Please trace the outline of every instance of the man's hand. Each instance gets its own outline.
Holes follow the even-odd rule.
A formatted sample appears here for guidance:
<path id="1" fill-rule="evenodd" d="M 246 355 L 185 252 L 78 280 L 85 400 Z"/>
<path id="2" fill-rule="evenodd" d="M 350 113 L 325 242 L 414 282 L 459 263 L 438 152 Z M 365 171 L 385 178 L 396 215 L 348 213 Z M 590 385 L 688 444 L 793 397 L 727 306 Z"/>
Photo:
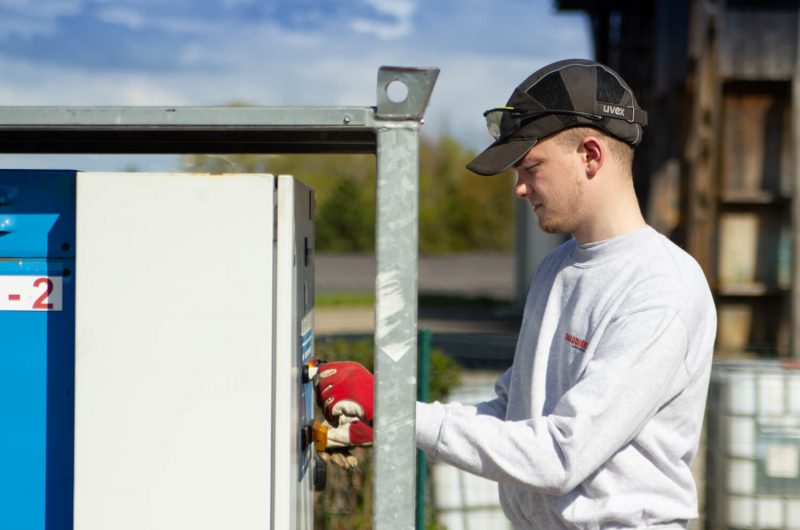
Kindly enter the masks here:
<path id="1" fill-rule="evenodd" d="M 314 427 L 315 444 L 319 455 L 324 462 L 330 462 L 347 469 L 352 469 L 358 466 L 358 459 L 350 450 L 356 447 L 366 447 L 372 445 L 373 437 L 372 427 L 357 418 L 342 415 L 338 417 L 339 423 L 335 426 L 330 424 L 326 421 L 322 423 L 315 422 Z"/>
<path id="2" fill-rule="evenodd" d="M 317 403 L 322 410 L 327 421 L 319 425 L 320 432 L 317 439 L 325 439 L 325 445 L 317 444 L 317 452 L 326 463 L 331 462 L 347 469 L 355 468 L 358 464 L 358 460 L 351 448 L 372 446 L 373 436 L 372 424 L 374 407 L 373 400 L 374 379 L 372 374 L 361 364 L 349 361 L 321 363 L 313 380 L 317 397 Z"/>
<path id="3" fill-rule="evenodd" d="M 356 446 L 368 446 L 372 445 L 373 439 L 373 428 L 365 422 L 348 416 L 339 416 L 339 424 L 334 426 L 326 422 L 322 423 L 327 427 L 327 448 L 336 448 Z"/>
<path id="4" fill-rule="evenodd" d="M 339 424 L 336 428 L 328 424 L 327 439 L 327 447 L 325 451 L 319 454 L 323 461 L 332 463 L 346 469 L 353 469 L 358 466 L 359 462 L 358 458 L 352 450 L 357 447 L 366 447 L 372 445 L 373 437 L 373 430 L 371 426 L 360 420 L 343 415 L 339 419 Z"/>
<path id="5" fill-rule="evenodd" d="M 326 419 L 332 424 L 339 426 L 338 418 L 342 415 L 360 419 L 371 424 L 373 417 L 373 390 L 374 386 L 373 375 L 361 364 L 350 361 L 330 362 L 321 365 L 314 379 L 318 404 L 323 411 Z"/>

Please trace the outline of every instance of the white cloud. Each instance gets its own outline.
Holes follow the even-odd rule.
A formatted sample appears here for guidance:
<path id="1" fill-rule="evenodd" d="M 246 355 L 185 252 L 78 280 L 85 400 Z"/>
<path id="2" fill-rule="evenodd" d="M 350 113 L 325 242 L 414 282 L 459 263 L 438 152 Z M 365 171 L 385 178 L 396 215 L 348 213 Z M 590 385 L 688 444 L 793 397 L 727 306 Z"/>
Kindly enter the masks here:
<path id="1" fill-rule="evenodd" d="M 222 0 L 222 4 L 224 8 L 228 9 L 232 9 L 244 5 L 250 5 L 254 4 L 257 0 Z"/>
<path id="2" fill-rule="evenodd" d="M 54 34 L 56 27 L 54 21 L 45 21 L 12 15 L 0 18 L 0 41 L 16 38 L 29 38 L 37 36 L 42 36 Z"/>
<path id="3" fill-rule="evenodd" d="M 84 171 L 107 172 L 137 170 L 135 171 L 166 172 L 175 171 L 181 164 L 181 155 L 58 155 L 36 154 L 30 155 L 0 154 L 0 168 L 19 169 L 64 169 Z"/>
<path id="4" fill-rule="evenodd" d="M 29 0 L 0 0 L 0 10 L 8 11 L 0 16 L 0 41 L 16 38 L 28 38 L 55 34 L 59 17 L 75 15 L 81 12 L 84 2 L 77 0 L 42 0 L 41 2 Z"/>
<path id="5" fill-rule="evenodd" d="M 149 25 L 155 28 L 167 31 L 168 33 L 192 35 L 207 35 L 219 32 L 223 32 L 226 30 L 225 26 L 218 22 L 212 20 L 200 19 L 193 19 L 186 17 L 174 17 L 164 16 L 154 20 L 149 21 Z"/>
<path id="6" fill-rule="evenodd" d="M 158 77 L 141 77 L 133 75 L 124 75 L 106 80 L 106 88 L 114 86 L 121 101 L 120 105 L 140 106 L 157 105 L 187 105 L 189 102 L 182 91 L 173 89 L 159 81 Z"/>
<path id="7" fill-rule="evenodd" d="M 349 26 L 357 32 L 376 36 L 384 40 L 396 39 L 409 35 L 413 29 L 412 19 L 417 7 L 416 2 L 408 0 L 364 0 L 364 2 L 382 14 L 394 18 L 392 22 L 383 22 L 378 20 L 359 17 L 354 19 Z"/>
<path id="8" fill-rule="evenodd" d="M 411 17 L 417 9 L 417 2 L 409 0 L 364 0 L 366 4 L 371 6 L 380 12 L 394 16 L 401 19 L 406 19 Z"/>
<path id="9" fill-rule="evenodd" d="M 37 18 L 48 18 L 56 16 L 75 14 L 80 11 L 84 3 L 82 0 L 0 0 L 0 8 L 18 12 Z"/>
<path id="10" fill-rule="evenodd" d="M 145 18 L 138 12 L 129 8 L 115 6 L 98 10 L 96 14 L 99 20 L 110 24 L 114 24 L 135 30 L 141 30 L 145 25 Z"/>
<path id="11" fill-rule="evenodd" d="M 0 93 L 3 97 L 4 105 L 15 106 L 37 105 L 48 106 L 93 106 L 112 105 L 116 106 L 139 105 L 190 105 L 191 85 L 195 80 L 186 79 L 185 84 L 175 82 L 178 78 L 183 79 L 184 75 L 176 75 L 172 78 L 155 75 L 144 75 L 134 72 L 97 72 L 76 68 L 14 60 L 0 56 L 0 69 L 5 75 L 0 78 Z"/>
<path id="12" fill-rule="evenodd" d="M 202 43 L 194 42 L 185 45 L 180 48 L 176 54 L 178 63 L 187 66 L 200 66 L 204 64 L 207 58 L 207 54 L 205 48 Z"/>
<path id="13" fill-rule="evenodd" d="M 389 40 L 406 36 L 411 32 L 411 23 L 405 20 L 398 20 L 394 23 L 390 24 L 362 18 L 357 18 L 352 21 L 350 26 L 354 31 L 370 35 L 374 35 L 385 40 Z"/>
<path id="14" fill-rule="evenodd" d="M 205 35 L 229 31 L 226 21 L 211 17 L 198 16 L 198 13 L 184 12 L 177 10 L 167 10 L 163 12 L 147 7 L 136 9 L 130 6 L 111 5 L 96 10 L 98 20 L 110 24 L 119 25 L 133 30 L 152 29 L 161 30 L 170 34 Z"/>

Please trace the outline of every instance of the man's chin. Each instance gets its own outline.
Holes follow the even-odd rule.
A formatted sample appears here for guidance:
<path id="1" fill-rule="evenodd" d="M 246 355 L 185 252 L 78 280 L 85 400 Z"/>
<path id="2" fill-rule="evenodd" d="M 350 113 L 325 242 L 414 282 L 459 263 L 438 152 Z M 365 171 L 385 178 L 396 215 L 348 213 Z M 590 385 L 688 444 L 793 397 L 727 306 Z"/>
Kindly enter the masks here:
<path id="1" fill-rule="evenodd" d="M 538 224 L 541 230 L 546 233 L 553 234 L 563 234 L 567 232 L 567 231 L 564 227 L 557 223 L 549 222 L 547 220 L 540 217 L 538 220 Z"/>

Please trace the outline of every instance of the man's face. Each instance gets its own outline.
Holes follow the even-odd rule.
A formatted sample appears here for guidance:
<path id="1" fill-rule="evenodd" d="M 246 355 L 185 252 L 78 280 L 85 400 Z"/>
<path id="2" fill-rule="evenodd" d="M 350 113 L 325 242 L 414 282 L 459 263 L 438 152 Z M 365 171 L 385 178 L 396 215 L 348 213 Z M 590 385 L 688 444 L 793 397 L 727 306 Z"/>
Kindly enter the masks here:
<path id="1" fill-rule="evenodd" d="M 571 152 L 552 138 L 547 138 L 537 143 L 514 167 L 517 174 L 516 195 L 530 203 L 538 219 L 539 226 L 547 233 L 575 233 L 582 219 L 583 201 L 583 173 L 580 163 L 580 157 L 576 151 Z"/>

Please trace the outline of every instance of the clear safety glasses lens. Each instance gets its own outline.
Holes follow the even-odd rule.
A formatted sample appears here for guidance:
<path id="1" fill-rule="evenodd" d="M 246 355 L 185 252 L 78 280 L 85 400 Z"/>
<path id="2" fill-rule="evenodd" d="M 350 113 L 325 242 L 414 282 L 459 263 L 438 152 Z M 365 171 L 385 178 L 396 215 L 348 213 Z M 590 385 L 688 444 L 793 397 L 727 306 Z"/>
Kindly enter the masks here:
<path id="1" fill-rule="evenodd" d="M 580 111 L 548 109 L 549 110 L 532 110 L 520 109 L 512 107 L 500 107 L 485 111 L 483 114 L 486 120 L 487 128 L 491 136 L 496 140 L 500 139 L 503 136 L 509 136 L 518 130 L 522 125 L 525 120 L 535 118 L 541 116 L 555 114 L 561 114 L 578 116 L 593 121 L 600 121 L 604 117 L 599 115 Z M 511 121 L 506 124 L 506 130 L 503 132 L 502 123 L 504 118 Z"/>
<path id="2" fill-rule="evenodd" d="M 498 109 L 492 109 L 485 112 L 484 115 L 486 122 L 487 128 L 491 136 L 496 140 L 500 138 L 501 134 L 501 122 L 504 114 L 512 109 L 506 109 L 500 108 Z"/>

